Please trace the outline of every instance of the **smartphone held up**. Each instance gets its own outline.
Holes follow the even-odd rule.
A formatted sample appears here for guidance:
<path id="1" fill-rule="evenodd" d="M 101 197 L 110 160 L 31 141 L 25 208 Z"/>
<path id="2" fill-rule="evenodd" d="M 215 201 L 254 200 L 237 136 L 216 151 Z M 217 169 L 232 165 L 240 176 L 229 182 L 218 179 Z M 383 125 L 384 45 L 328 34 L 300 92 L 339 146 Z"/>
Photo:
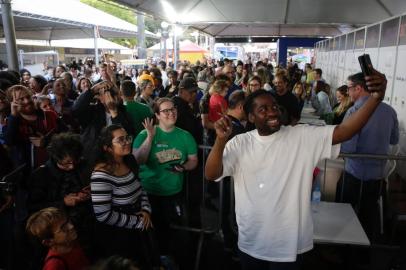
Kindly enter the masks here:
<path id="1" fill-rule="evenodd" d="M 373 68 L 371 60 L 369 54 L 364 54 L 360 56 L 359 55 L 358 59 L 362 72 L 364 75 L 365 76 L 371 76 L 373 72 L 372 69 Z M 370 91 L 369 88 L 368 91 Z"/>

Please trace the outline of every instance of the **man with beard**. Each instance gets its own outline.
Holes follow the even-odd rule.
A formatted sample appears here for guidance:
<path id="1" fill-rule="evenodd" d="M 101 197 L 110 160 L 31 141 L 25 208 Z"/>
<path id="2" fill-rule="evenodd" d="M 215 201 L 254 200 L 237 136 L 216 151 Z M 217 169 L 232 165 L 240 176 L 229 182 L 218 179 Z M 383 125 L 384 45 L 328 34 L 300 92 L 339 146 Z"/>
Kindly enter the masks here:
<path id="1" fill-rule="evenodd" d="M 238 135 L 227 143 L 227 139 L 231 133 L 231 120 L 227 117 L 223 117 L 215 123 L 217 137 L 214 145 L 208 157 L 205 169 L 207 180 L 214 180 L 229 176 L 233 176 L 235 195 L 235 208 L 239 234 L 238 239 L 242 269 L 300 269 L 300 257 L 296 256 L 313 249 L 313 224 L 311 213 L 310 195 L 312 184 L 312 171 L 319 161 L 326 158 L 337 158 L 340 148 L 339 143 L 349 139 L 363 127 L 383 99 L 386 87 L 386 80 L 384 75 L 374 71 L 372 76 L 366 77 L 366 83 L 371 94 L 363 106 L 344 122 L 336 126 L 311 126 L 307 125 L 281 126 L 279 108 L 273 96 L 268 92 L 260 90 L 247 97 L 244 108 L 249 120 L 255 124 L 256 130 Z"/>
<path id="2" fill-rule="evenodd" d="M 26 164 L 22 179 L 27 180 L 31 170 L 36 168 L 43 164 L 47 159 L 46 146 L 52 134 L 59 131 L 58 117 L 54 111 L 44 111 L 35 108 L 31 91 L 24 86 L 20 85 L 11 86 L 7 91 L 7 95 L 11 105 L 11 112 L 7 120 L 7 127 L 5 133 L 5 143 L 9 148 L 14 165 Z M 30 250 L 24 231 L 24 226 L 27 215 L 26 199 L 27 195 L 27 184 L 24 180 L 16 184 L 15 205 L 15 216 L 14 236 L 13 240 L 15 249 L 15 256 L 13 260 L 15 264 L 15 269 L 28 269 L 28 264 L 35 260 L 36 254 Z M 27 260 L 20 260 L 16 258 L 24 258 Z"/>
<path id="3" fill-rule="evenodd" d="M 12 157 L 16 165 L 25 163 L 33 168 L 35 168 L 43 164 L 47 159 L 45 148 L 46 143 L 55 132 L 59 131 L 58 118 L 55 112 L 51 111 L 44 111 L 35 108 L 31 93 L 29 89 L 20 85 L 16 85 L 8 89 L 8 98 L 11 102 L 11 112 L 7 122 L 7 128 L 5 134 L 5 143 L 12 148 Z"/>

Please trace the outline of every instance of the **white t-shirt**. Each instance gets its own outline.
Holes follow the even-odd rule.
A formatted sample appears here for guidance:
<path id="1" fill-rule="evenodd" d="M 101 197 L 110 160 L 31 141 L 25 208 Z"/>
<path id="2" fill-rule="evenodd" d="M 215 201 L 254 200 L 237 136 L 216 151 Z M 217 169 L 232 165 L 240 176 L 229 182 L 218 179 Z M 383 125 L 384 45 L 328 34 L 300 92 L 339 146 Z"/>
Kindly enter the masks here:
<path id="1" fill-rule="evenodd" d="M 313 223 L 311 213 L 310 197 L 311 191 L 313 170 L 321 159 L 338 157 L 340 145 L 332 146 L 332 136 L 335 126 L 318 126 L 299 125 L 283 127 L 277 132 L 268 136 L 259 136 L 257 129 L 244 134 L 238 135 L 228 142 L 223 153 L 223 176 L 233 176 L 234 182 L 236 215 L 239 235 L 238 240 L 238 246 L 241 251 L 255 258 L 268 261 L 287 262 L 296 261 L 296 256 L 313 248 Z"/>

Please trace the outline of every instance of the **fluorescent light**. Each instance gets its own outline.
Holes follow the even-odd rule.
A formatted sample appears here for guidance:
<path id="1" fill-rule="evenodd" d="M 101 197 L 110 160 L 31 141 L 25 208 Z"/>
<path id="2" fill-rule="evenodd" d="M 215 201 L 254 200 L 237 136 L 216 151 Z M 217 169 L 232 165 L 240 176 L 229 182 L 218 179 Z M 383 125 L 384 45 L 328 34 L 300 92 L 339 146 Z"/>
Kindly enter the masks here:
<path id="1" fill-rule="evenodd" d="M 178 14 L 172 5 L 173 4 L 171 4 L 165 0 L 161 0 L 161 3 L 163 7 L 164 12 L 169 20 L 169 21 L 173 23 L 176 22 L 177 18 L 178 18 Z"/>

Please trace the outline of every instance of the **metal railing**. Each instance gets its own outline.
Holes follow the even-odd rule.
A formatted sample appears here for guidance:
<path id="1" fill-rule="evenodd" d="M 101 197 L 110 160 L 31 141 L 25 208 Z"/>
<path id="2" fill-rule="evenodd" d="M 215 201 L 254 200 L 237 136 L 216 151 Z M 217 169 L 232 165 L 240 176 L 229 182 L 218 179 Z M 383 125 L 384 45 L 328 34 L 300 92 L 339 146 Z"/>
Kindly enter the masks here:
<path id="1" fill-rule="evenodd" d="M 223 220 L 223 199 L 224 181 L 219 181 L 219 193 L 218 218 L 215 226 L 210 228 L 203 228 L 203 223 L 201 228 L 186 226 L 172 225 L 171 228 L 192 232 L 199 234 L 198 246 L 197 246 L 195 266 L 194 269 L 198 270 L 199 268 L 202 250 L 205 235 L 215 234 L 220 232 Z M 348 158 L 361 158 L 365 159 L 388 160 L 399 160 L 406 161 L 406 156 L 394 155 L 383 155 L 361 154 L 345 154 L 343 153 L 338 156 L 344 159 L 344 164 L 342 168 L 344 172 L 346 160 Z M 201 206 L 204 206 L 206 199 L 206 189 L 208 181 L 205 180 L 205 172 L 204 168 L 206 163 L 207 156 L 212 147 L 205 145 L 199 145 L 199 148 L 202 152 L 202 179 L 201 177 L 202 184 L 202 193 Z M 324 188 L 326 183 L 327 168 L 328 160 L 326 159 L 324 163 Z M 345 174 L 343 174 L 343 181 L 340 200 L 342 203 L 345 180 Z M 186 204 L 189 203 L 190 194 L 188 194 L 188 186 L 185 187 L 186 193 Z M 230 196 L 230 208 L 234 207 L 233 196 Z M 230 182 L 231 189 L 230 193 L 233 194 L 233 185 L 231 180 Z M 237 234 L 237 231 L 234 227 L 230 228 Z M 188 185 L 188 180 L 187 178 L 184 185 Z M 360 198 L 363 196 L 361 191 L 360 193 Z M 233 221 L 229 224 L 235 225 Z M 380 180 L 384 182 L 384 179 Z M 361 187 L 362 192 L 362 186 Z"/>

